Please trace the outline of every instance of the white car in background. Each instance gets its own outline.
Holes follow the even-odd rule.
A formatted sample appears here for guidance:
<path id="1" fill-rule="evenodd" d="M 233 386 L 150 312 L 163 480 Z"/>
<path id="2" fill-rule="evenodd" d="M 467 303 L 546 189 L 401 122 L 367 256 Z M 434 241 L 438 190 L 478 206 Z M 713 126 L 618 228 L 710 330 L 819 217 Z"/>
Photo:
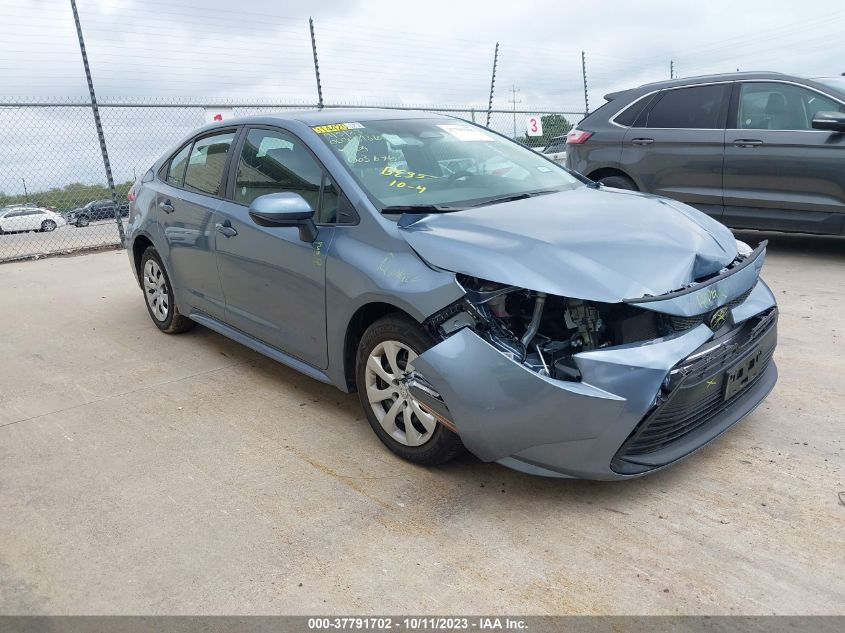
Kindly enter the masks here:
<path id="1" fill-rule="evenodd" d="M 61 226 L 67 224 L 66 220 L 58 213 L 44 208 L 24 206 L 13 206 L 0 209 L 0 233 L 35 231 L 50 232 Z"/>
<path id="2" fill-rule="evenodd" d="M 548 158 L 558 163 L 565 164 L 566 156 L 565 146 L 566 140 L 566 134 L 552 138 L 549 143 L 541 152 Z"/>

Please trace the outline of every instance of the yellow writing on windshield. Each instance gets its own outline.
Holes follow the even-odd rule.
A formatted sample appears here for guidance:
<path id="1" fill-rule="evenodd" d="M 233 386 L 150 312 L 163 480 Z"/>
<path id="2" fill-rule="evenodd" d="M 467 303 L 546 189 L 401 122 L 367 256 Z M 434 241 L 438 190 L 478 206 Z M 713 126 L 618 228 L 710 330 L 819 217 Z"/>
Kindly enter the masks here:
<path id="1" fill-rule="evenodd" d="M 401 189 L 407 188 L 408 191 L 415 191 L 418 193 L 422 193 L 426 191 L 427 187 L 423 185 L 414 186 L 413 183 L 410 183 L 404 180 L 397 180 L 393 179 L 389 184 L 389 186 L 394 187 Z"/>
<path id="2" fill-rule="evenodd" d="M 389 166 L 385 166 L 380 173 L 384 176 L 391 176 L 397 178 L 417 179 L 432 178 L 437 178 L 436 176 L 423 173 L 406 170 Z"/>

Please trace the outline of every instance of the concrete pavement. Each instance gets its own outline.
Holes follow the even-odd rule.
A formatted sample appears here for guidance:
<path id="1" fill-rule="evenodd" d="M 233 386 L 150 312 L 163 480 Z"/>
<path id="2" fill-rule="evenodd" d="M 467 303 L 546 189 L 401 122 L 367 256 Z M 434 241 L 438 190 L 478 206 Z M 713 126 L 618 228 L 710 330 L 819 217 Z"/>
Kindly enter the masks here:
<path id="1" fill-rule="evenodd" d="M 533 478 L 467 457 L 444 467 L 425 470 L 397 459 L 376 440 L 354 397 L 304 377 L 200 327 L 182 336 L 163 336 L 149 320 L 123 251 L 0 265 L 0 614 L 512 613 L 533 614 L 841 614 L 845 609 L 845 450 L 844 416 L 845 239 L 774 237 L 764 274 L 781 302 L 779 385 L 761 408 L 714 444 L 667 471 L 621 484 Z"/>

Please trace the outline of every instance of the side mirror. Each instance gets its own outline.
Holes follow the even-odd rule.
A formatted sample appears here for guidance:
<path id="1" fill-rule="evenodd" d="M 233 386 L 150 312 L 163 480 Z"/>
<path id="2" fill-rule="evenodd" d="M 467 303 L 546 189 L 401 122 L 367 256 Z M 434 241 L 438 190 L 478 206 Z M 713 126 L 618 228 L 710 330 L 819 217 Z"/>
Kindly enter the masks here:
<path id="1" fill-rule="evenodd" d="M 845 113 L 832 111 L 823 111 L 815 113 L 812 122 L 812 129 L 826 130 L 836 132 L 845 132 Z"/>
<path id="2" fill-rule="evenodd" d="M 316 239 L 317 231 L 313 218 L 314 211 L 306 200 L 301 195 L 291 192 L 281 192 L 261 196 L 255 199 L 249 207 L 249 215 L 256 224 L 267 227 L 287 227 L 298 226 L 300 239 L 307 242 L 312 242 Z"/>

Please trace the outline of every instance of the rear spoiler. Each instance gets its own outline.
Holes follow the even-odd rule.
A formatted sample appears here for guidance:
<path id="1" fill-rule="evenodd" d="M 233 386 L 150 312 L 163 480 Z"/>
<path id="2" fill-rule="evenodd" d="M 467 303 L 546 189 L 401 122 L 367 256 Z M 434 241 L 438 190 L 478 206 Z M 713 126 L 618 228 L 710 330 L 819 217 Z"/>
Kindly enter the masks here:
<path id="1" fill-rule="evenodd" d="M 768 241 L 763 241 L 747 258 L 735 267 L 705 281 L 687 287 L 683 289 L 656 296 L 649 296 L 632 299 L 623 299 L 625 303 L 646 309 L 678 316 L 694 316 L 705 313 L 720 307 L 739 297 L 755 285 L 764 262 Z"/>

